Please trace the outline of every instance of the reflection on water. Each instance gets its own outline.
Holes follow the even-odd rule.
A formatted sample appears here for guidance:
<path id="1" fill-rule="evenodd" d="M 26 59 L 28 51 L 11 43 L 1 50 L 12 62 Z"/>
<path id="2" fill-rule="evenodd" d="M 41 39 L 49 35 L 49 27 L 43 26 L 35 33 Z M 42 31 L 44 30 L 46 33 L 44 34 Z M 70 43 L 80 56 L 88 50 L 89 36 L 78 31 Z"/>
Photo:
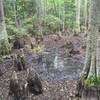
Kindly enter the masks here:
<path id="1" fill-rule="evenodd" d="M 62 71 L 64 67 L 64 62 L 61 58 L 56 55 L 54 59 L 54 68 L 60 70 L 58 71 Z"/>
<path id="2" fill-rule="evenodd" d="M 43 69 L 41 70 L 45 71 L 46 69 L 46 63 L 43 63 Z"/>
<path id="3" fill-rule="evenodd" d="M 54 59 L 54 68 L 56 68 L 57 70 L 58 66 L 58 56 L 56 55 Z"/>
<path id="4" fill-rule="evenodd" d="M 68 80 L 79 79 L 79 76 L 81 72 L 83 67 L 83 63 L 84 61 L 82 60 L 78 60 L 74 58 L 65 56 L 65 55 L 63 56 L 56 50 L 51 49 L 53 50 L 51 51 L 48 52 L 48 51 L 44 53 L 42 60 L 42 63 L 38 64 L 34 64 L 33 62 L 33 67 L 35 67 L 35 68 L 38 72 L 40 75 L 42 79 L 47 80 L 55 80 L 66 79 Z"/>

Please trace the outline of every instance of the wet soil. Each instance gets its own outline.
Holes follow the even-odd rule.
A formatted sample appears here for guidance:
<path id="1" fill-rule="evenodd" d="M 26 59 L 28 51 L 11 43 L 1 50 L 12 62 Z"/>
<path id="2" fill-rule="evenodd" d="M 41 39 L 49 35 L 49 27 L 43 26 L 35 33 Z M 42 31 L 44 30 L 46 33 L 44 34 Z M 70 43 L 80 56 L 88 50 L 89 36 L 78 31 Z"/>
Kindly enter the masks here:
<path id="1" fill-rule="evenodd" d="M 76 37 L 72 36 L 66 37 L 65 36 L 58 40 L 56 42 L 53 36 L 45 36 L 44 39 L 43 45 L 45 45 L 45 48 L 46 56 L 43 55 L 42 60 L 41 62 L 38 62 L 38 55 L 34 55 L 31 51 L 27 50 L 24 51 L 27 63 L 35 69 L 39 74 L 42 80 L 43 87 L 44 91 L 43 94 L 36 96 L 35 96 L 31 94 L 30 95 L 27 99 L 28 100 L 76 100 L 75 95 L 77 94 L 77 90 L 76 88 L 78 79 L 79 81 L 79 76 L 83 68 L 84 59 L 85 53 L 85 49 L 81 47 L 84 46 L 85 46 L 85 39 L 83 35 L 83 34 L 81 35 Z M 1 69 L 3 74 L 0 78 L 0 100 L 7 100 L 7 97 L 9 89 L 9 80 L 14 69 L 13 68 L 12 64 L 13 64 L 11 59 L 5 59 L 1 65 L 0 63 L 0 67 Z M 81 53 L 72 53 L 74 52 L 69 53 L 70 50 L 65 48 L 61 48 L 67 41 L 71 41 L 73 43 L 74 47 L 74 51 L 78 51 Z M 50 61 L 50 64 L 48 64 L 44 61 Z M 22 77 L 23 75 L 24 71 L 23 73 L 22 71 Z M 14 100 L 10 98 L 9 100 Z"/>

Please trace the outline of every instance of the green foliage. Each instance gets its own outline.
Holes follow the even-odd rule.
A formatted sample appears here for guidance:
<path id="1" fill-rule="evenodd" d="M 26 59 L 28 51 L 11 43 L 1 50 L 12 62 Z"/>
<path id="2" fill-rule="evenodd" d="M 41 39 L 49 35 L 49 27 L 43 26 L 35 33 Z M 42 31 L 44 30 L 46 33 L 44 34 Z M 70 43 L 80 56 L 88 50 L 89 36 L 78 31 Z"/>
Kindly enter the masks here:
<path id="1" fill-rule="evenodd" d="M 38 45 L 37 44 L 37 48 L 36 46 L 33 50 L 34 53 L 39 54 L 43 54 L 43 53 L 45 49 L 44 45 L 40 45 L 42 44 Z"/>
<path id="2" fill-rule="evenodd" d="M 27 30 L 25 28 L 19 27 L 21 28 L 16 28 L 16 27 L 12 25 L 8 25 L 7 28 L 8 34 L 11 35 L 17 35 L 15 34 L 23 35 L 27 33 Z"/>
<path id="3" fill-rule="evenodd" d="M 65 23 L 67 28 L 74 28 L 75 26 L 75 21 L 76 19 L 75 20 L 76 16 L 75 18 L 76 14 L 76 10 L 75 12 L 76 9 L 75 4 L 75 0 L 67 0 L 64 2 L 65 8 Z"/>
<path id="4" fill-rule="evenodd" d="M 90 77 L 84 80 L 82 79 L 84 78 L 81 78 L 82 84 L 83 84 L 88 87 L 97 87 L 98 86 L 99 88 L 100 84 L 100 77 L 96 77 L 95 75 L 91 75 Z"/>
<path id="5" fill-rule="evenodd" d="M 18 28 L 15 26 L 15 22 L 12 21 L 8 19 L 7 18 L 6 23 L 7 31 L 8 35 L 17 35 L 15 34 L 23 35 L 28 33 L 28 29 L 32 27 L 32 24 L 28 22 L 30 21 L 31 23 L 31 21 L 27 19 L 28 20 L 24 20 L 23 19 L 24 23 L 22 23 L 22 26 Z"/>
<path id="6" fill-rule="evenodd" d="M 30 34 L 34 34 L 33 33 L 35 34 L 38 33 L 38 28 L 39 22 L 37 17 L 36 16 L 35 14 L 33 17 L 29 18 L 25 18 L 22 23 L 22 26 L 25 30 L 26 28 L 26 33 Z"/>
<path id="7" fill-rule="evenodd" d="M 90 78 L 85 81 L 85 85 L 92 86 L 94 86 L 97 82 L 97 81 L 96 77 L 92 76 Z"/>
<path id="8" fill-rule="evenodd" d="M 46 27 L 49 32 L 55 34 L 56 31 L 59 30 L 62 24 L 62 22 L 59 18 L 52 15 L 48 15 L 47 17 L 46 15 Z"/>
<path id="9" fill-rule="evenodd" d="M 51 33 L 55 33 L 55 31 L 60 29 L 62 26 L 63 21 L 64 23 L 66 28 L 74 28 L 75 20 L 75 11 L 76 9 L 75 4 L 75 0 L 50 0 L 44 1 L 46 0 L 40 1 L 37 5 L 37 0 L 16 0 L 15 4 L 16 8 L 14 11 L 14 1 L 12 0 L 4 0 L 4 9 L 6 20 L 8 34 L 12 35 L 17 34 L 24 34 L 22 33 L 31 34 L 38 34 L 39 32 L 39 25 L 43 27 L 42 28 L 43 33 L 47 33 L 47 32 Z M 19 29 L 16 29 L 15 20 L 15 16 L 20 18 L 21 22 L 21 25 Z M 40 22 L 40 18 L 41 20 L 41 25 Z M 46 1 L 46 5 L 45 3 Z"/>
<path id="10" fill-rule="evenodd" d="M 0 41 L 0 55 L 4 56 L 2 55 L 8 55 L 10 52 L 10 45 L 8 41 L 3 39 L 1 40 Z"/>
<path id="11" fill-rule="evenodd" d="M 32 16 L 34 17 L 24 18 L 21 23 L 21 27 L 17 28 L 15 25 L 15 22 L 12 21 L 8 19 L 6 19 L 7 29 L 8 34 L 10 35 L 14 35 L 19 34 L 19 35 L 30 34 L 38 35 L 39 31 L 38 26 L 39 26 L 39 22 L 37 17 L 35 16 L 37 15 Z"/>

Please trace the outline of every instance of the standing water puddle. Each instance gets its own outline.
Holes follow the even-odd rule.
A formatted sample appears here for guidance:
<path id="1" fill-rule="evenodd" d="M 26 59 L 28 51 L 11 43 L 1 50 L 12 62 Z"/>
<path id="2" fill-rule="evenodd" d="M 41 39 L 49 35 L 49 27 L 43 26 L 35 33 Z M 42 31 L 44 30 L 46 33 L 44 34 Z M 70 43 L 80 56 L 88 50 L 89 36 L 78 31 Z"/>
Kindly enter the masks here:
<path id="1" fill-rule="evenodd" d="M 47 53 L 43 55 L 42 62 L 37 64 L 38 63 L 34 63 L 31 61 L 32 66 L 35 68 L 40 75 L 43 80 L 60 80 L 64 79 L 69 80 L 75 80 L 79 79 L 79 77 L 83 67 L 83 62 L 85 61 L 75 59 L 75 58 L 64 56 L 66 55 L 62 56 L 60 55 L 59 50 L 57 52 L 56 50 L 52 48 L 52 51 L 46 52 Z"/>

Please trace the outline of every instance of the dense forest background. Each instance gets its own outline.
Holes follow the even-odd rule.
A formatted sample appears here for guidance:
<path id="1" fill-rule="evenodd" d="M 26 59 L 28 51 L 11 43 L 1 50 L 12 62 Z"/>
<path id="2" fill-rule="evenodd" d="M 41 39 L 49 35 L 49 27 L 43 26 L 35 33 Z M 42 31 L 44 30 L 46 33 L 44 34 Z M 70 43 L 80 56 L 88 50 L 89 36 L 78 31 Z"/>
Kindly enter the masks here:
<path id="1" fill-rule="evenodd" d="M 81 29 L 85 29 L 86 28 L 87 12 L 87 8 L 85 8 L 89 5 L 85 5 L 88 3 L 85 0 L 80 2 L 80 0 L 4 0 L 4 11 L 5 19 L 7 30 L 9 35 L 13 34 L 17 34 L 17 33 L 21 34 L 25 33 L 34 34 L 48 34 L 53 33 L 51 34 L 56 34 L 56 31 L 62 31 L 64 32 L 66 30 L 73 30 L 80 31 L 80 27 Z M 82 9 L 79 9 L 80 8 Z"/>

